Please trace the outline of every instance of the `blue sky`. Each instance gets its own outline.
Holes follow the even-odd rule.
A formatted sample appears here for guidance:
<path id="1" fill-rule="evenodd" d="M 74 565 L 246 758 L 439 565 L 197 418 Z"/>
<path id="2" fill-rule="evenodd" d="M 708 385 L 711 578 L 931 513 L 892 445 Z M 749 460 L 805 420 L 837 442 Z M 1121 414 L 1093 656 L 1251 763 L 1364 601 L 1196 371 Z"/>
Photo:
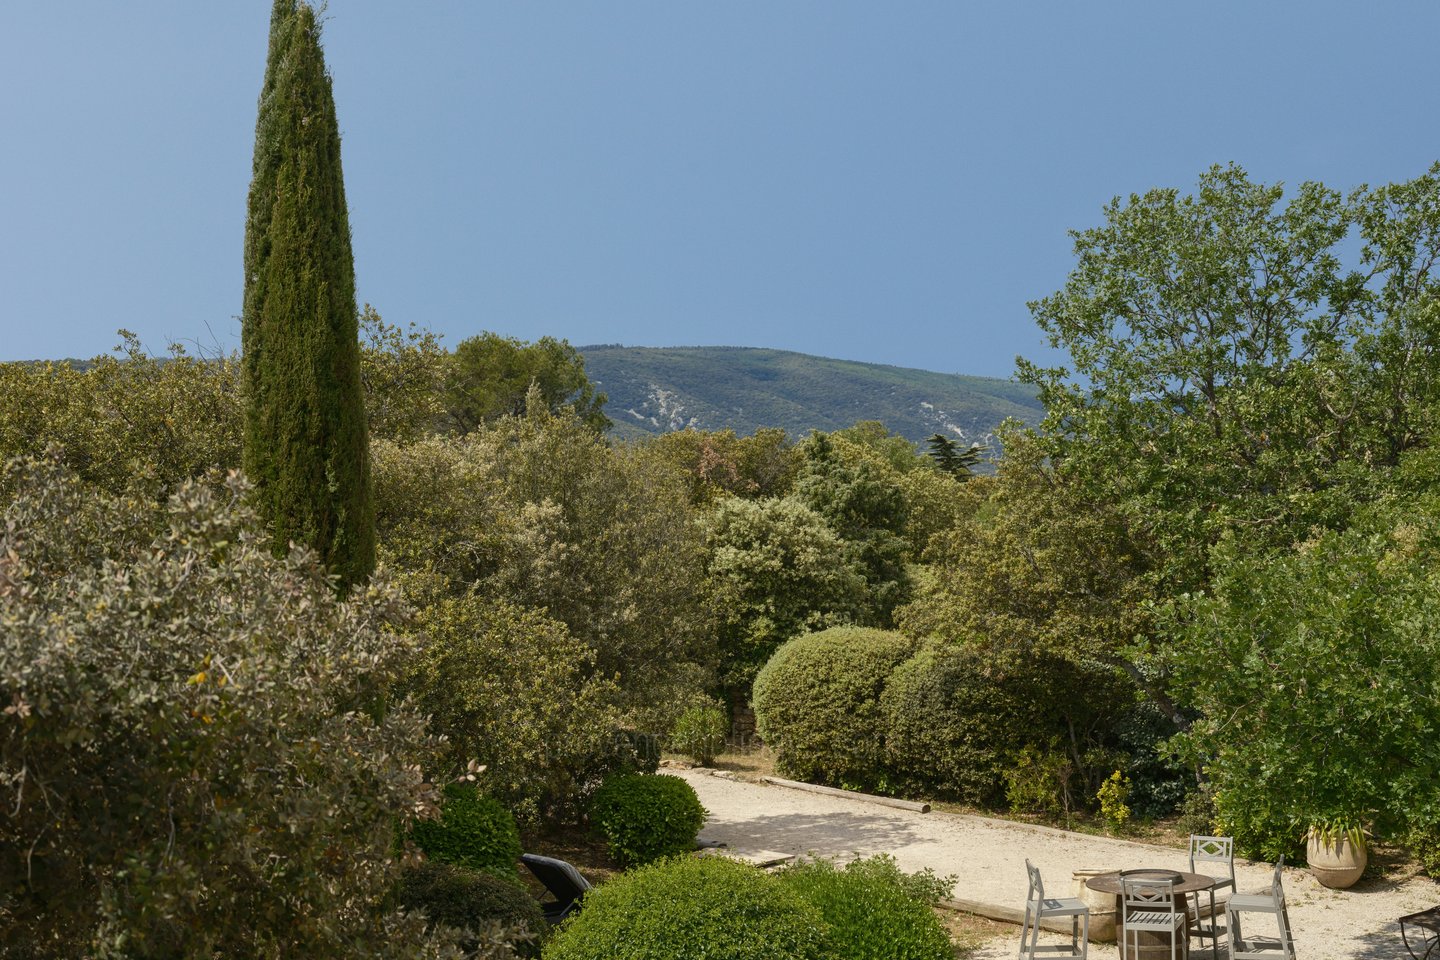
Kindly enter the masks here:
<path id="1" fill-rule="evenodd" d="M 765 0 L 537 3 L 533 2 L 330 0 L 324 37 L 341 123 L 359 294 L 391 322 L 427 325 L 452 344 L 486 329 L 530 340 L 548 334 L 581 343 L 756 345 L 950 372 L 1010 376 L 1015 355 L 1048 358 L 1024 303 L 1061 287 L 1072 261 L 1066 230 L 1095 224 L 1107 199 L 1154 186 L 1187 186 L 1211 163 L 1237 161 L 1263 181 L 1319 179 L 1341 188 L 1417 177 L 1440 156 L 1440 4 L 1432 2 L 873 2 Z M 156 352 L 169 340 L 238 346 L 244 210 L 270 3 L 86 0 L 57 4 L 0 2 L 0 360 L 95 355 L 115 345 L 117 327 L 133 329 Z"/>

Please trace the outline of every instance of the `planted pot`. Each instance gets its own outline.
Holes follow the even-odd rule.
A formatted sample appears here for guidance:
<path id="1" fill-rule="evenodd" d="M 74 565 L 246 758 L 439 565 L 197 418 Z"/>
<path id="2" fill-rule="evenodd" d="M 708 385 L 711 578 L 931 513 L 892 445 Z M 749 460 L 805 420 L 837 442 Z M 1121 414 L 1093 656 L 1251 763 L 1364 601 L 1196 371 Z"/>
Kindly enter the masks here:
<path id="1" fill-rule="evenodd" d="M 1324 886 L 1337 889 L 1348 888 L 1359 880 L 1368 862 L 1368 854 L 1363 836 L 1358 831 L 1342 832 L 1330 832 L 1312 829 L 1307 839 L 1307 858 L 1312 875 Z"/>

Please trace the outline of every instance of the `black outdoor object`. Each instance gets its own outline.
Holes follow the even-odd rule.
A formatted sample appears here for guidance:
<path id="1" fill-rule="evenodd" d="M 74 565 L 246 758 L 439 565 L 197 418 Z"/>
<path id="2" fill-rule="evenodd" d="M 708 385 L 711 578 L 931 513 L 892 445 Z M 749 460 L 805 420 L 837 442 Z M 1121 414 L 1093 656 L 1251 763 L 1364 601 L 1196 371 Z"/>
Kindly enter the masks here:
<path id="1" fill-rule="evenodd" d="M 570 914 L 580 909 L 582 896 L 593 887 L 573 865 L 563 860 L 528 853 L 521 856 L 521 861 L 537 879 L 557 899 L 540 903 L 545 917 L 552 925 L 558 923 Z"/>
<path id="2" fill-rule="evenodd" d="M 1407 949 L 1416 960 L 1427 960 L 1440 944 L 1440 905 L 1420 912 L 1403 916 L 1399 920 L 1403 940 Z"/>

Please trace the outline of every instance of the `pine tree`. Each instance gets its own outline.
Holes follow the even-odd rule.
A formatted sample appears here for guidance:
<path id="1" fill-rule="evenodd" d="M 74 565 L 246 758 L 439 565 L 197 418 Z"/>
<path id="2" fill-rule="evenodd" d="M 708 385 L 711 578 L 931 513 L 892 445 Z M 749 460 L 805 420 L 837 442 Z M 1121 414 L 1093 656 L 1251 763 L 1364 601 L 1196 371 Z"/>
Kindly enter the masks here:
<path id="1" fill-rule="evenodd" d="M 934 461 L 937 468 L 963 482 L 972 476 L 974 467 L 982 461 L 986 451 L 980 444 L 973 444 L 962 452 L 954 440 L 937 433 L 928 438 L 929 455 Z"/>
<path id="2" fill-rule="evenodd" d="M 244 249 L 243 370 L 246 395 L 244 462 L 279 552 L 292 541 L 313 546 L 346 586 L 364 580 L 374 567 L 375 539 L 350 235 L 340 159 L 340 142 L 330 80 L 319 44 L 320 29 L 313 8 L 298 0 L 274 0 L 268 58 L 259 105 Z"/>

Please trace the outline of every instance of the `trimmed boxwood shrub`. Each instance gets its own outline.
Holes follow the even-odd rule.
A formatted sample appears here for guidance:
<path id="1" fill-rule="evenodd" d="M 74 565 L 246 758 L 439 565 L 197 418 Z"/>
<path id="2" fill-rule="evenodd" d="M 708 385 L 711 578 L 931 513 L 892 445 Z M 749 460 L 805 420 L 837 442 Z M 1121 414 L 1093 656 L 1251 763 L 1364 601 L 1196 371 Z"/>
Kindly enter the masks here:
<path id="1" fill-rule="evenodd" d="M 781 883 L 816 906 L 829 928 L 827 943 L 834 960 L 954 960 L 954 947 L 926 898 L 914 896 L 893 862 L 856 861 L 841 871 L 827 860 L 816 860 L 785 869 L 777 875 Z"/>
<path id="2" fill-rule="evenodd" d="M 787 776 L 854 788 L 881 788 L 886 783 L 880 698 L 891 671 L 912 653 L 912 643 L 898 632 L 852 627 L 838 627 L 797 637 L 780 647 L 758 675 L 754 687 L 753 703 L 759 736 L 775 751 L 778 769 Z"/>
<path id="3" fill-rule="evenodd" d="M 692 857 L 665 860 L 616 877 L 587 895 L 584 909 L 565 923 L 545 950 L 545 960 L 819 960 L 830 957 L 825 948 L 826 926 L 817 909 L 774 877 L 746 864 L 715 857 Z"/>
<path id="4" fill-rule="evenodd" d="M 888 765 L 907 788 L 976 805 L 998 804 L 1005 798 L 1005 773 L 1011 759 L 1029 740 L 1049 733 L 1044 704 L 1049 701 L 1034 665 L 1011 664 L 991 651 L 933 641 L 895 669 L 880 700 Z"/>
<path id="5" fill-rule="evenodd" d="M 718 704 L 708 703 L 691 706 L 679 717 L 668 739 L 669 747 L 688 756 L 696 763 L 702 766 L 711 766 L 717 755 L 723 751 L 728 730 L 725 712 Z"/>
<path id="6" fill-rule="evenodd" d="M 517 876 L 517 863 L 522 852 L 516 820 L 498 800 L 480 793 L 472 783 L 462 782 L 447 785 L 443 791 L 442 814 L 439 820 L 417 822 L 412 829 L 412 839 L 430 857 L 441 862 L 455 864 L 512 878 Z"/>
<path id="7" fill-rule="evenodd" d="M 590 820 L 605 839 L 612 857 L 624 866 L 645 864 L 663 857 L 684 853 L 694 848 L 695 837 L 708 816 L 693 788 L 681 778 L 660 774 L 629 774 L 607 779 L 596 792 L 591 803 Z"/>
<path id="8" fill-rule="evenodd" d="M 493 874 L 431 860 L 406 868 L 396 898 L 399 907 L 423 911 L 431 925 L 443 925 L 468 930 L 477 934 L 499 927 L 529 936 L 511 939 L 515 952 L 522 957 L 539 957 L 542 938 L 550 931 L 540 905 L 517 881 L 504 879 Z M 466 949 L 473 949 L 479 944 L 467 941 Z"/>

